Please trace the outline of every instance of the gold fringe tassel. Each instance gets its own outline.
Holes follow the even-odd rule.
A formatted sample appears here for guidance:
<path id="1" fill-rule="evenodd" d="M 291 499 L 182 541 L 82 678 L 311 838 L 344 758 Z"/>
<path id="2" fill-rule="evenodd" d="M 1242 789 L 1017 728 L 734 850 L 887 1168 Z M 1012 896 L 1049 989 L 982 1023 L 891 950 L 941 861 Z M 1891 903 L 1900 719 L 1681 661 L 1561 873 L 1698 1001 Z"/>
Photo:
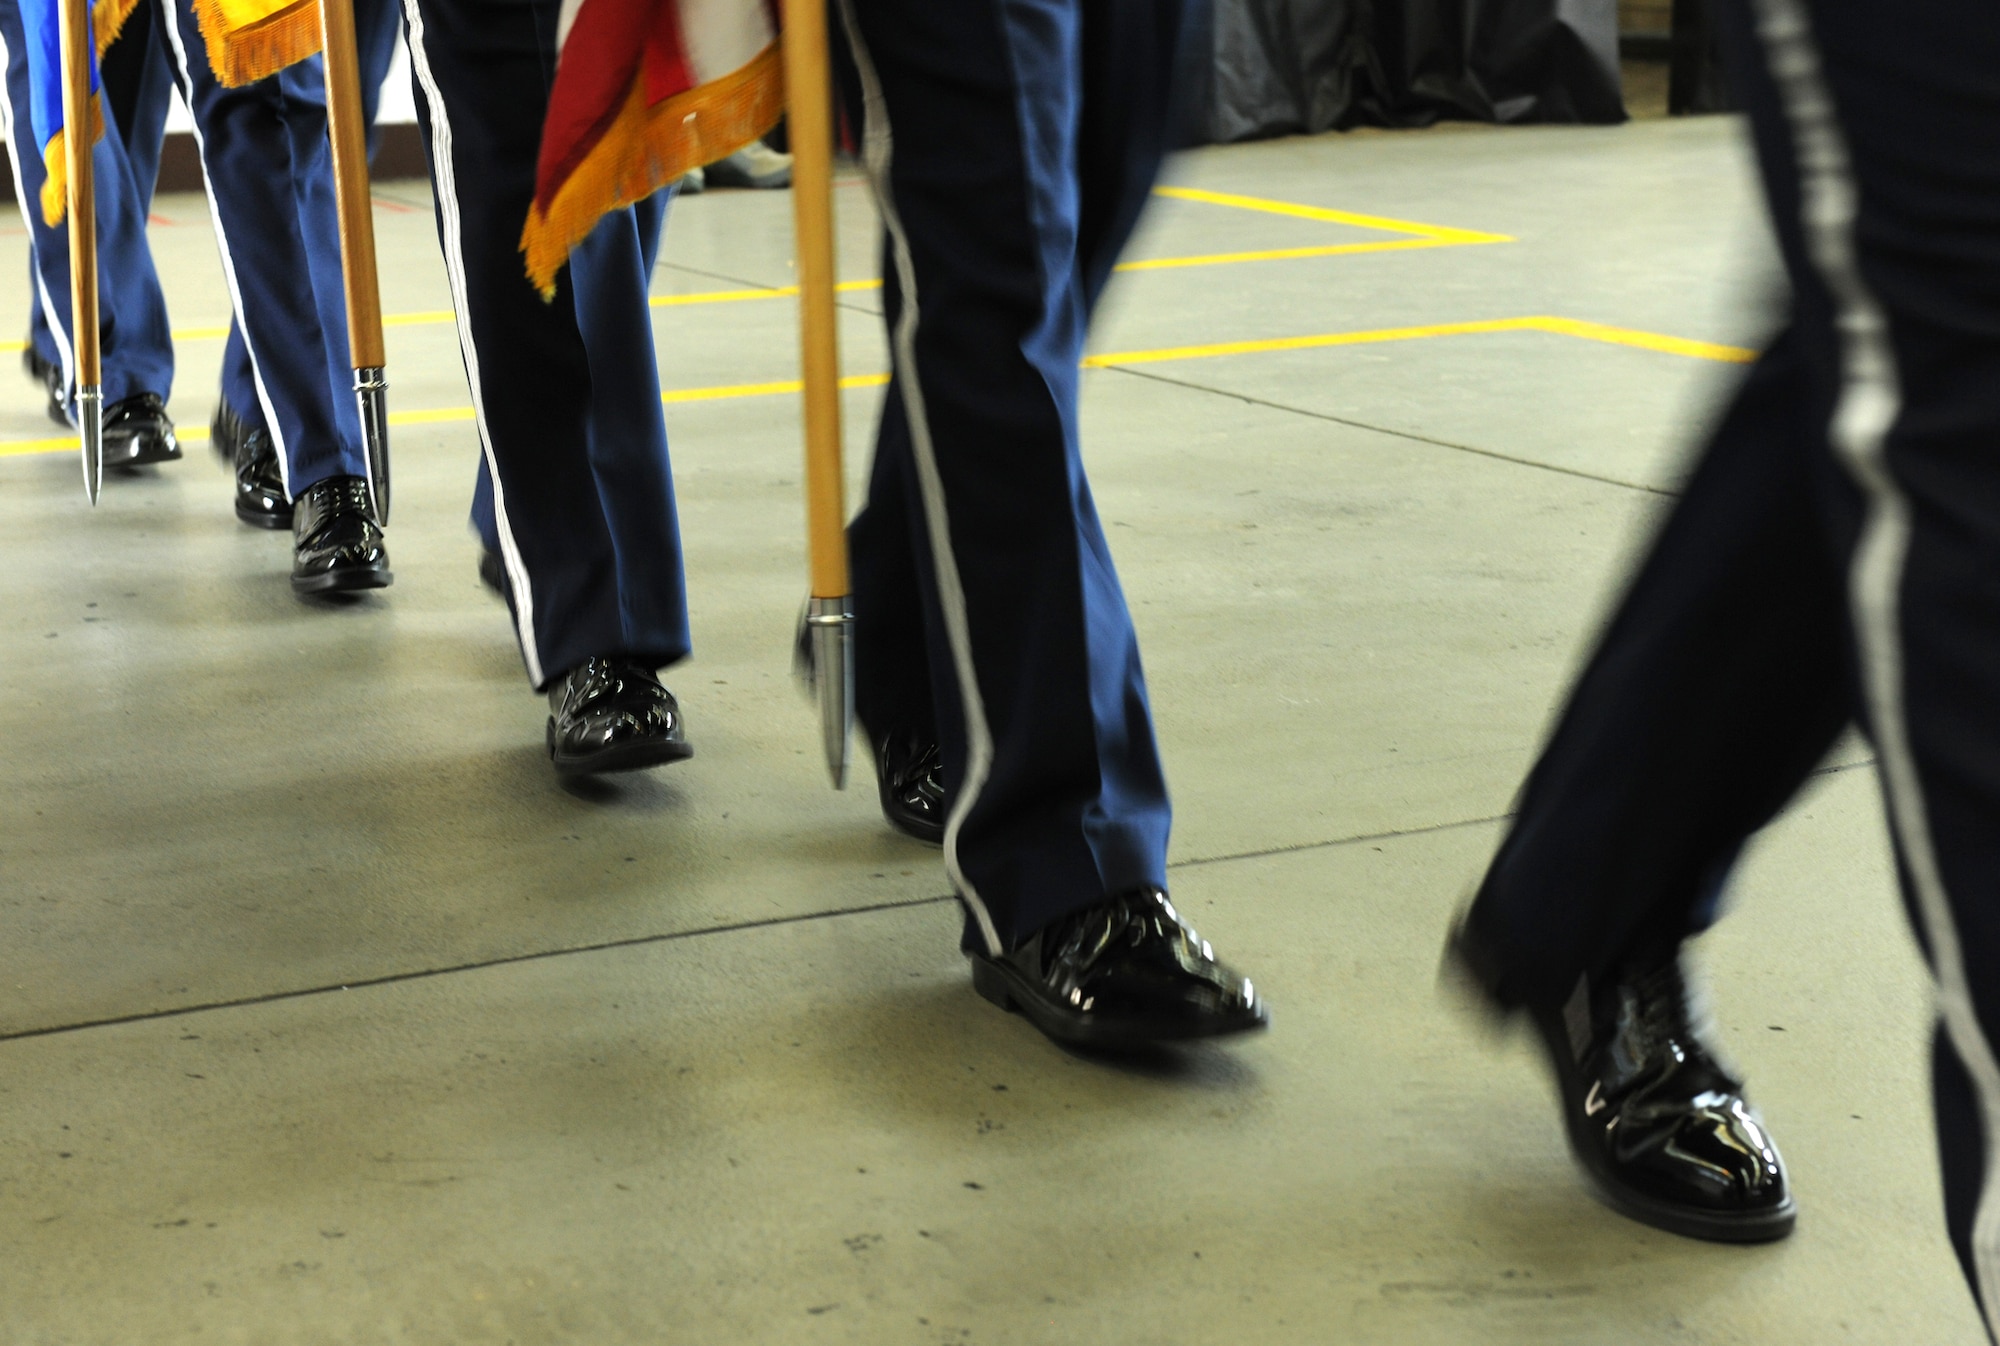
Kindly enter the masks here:
<path id="1" fill-rule="evenodd" d="M 775 125 L 785 109 L 781 53 L 775 43 L 737 70 L 648 108 L 641 71 L 613 124 L 560 186 L 546 211 L 532 205 L 521 240 L 528 277 L 546 301 L 554 297 L 556 277 L 570 253 L 606 214 L 646 198 L 693 169 L 719 160 L 759 138 Z"/>
<path id="2" fill-rule="evenodd" d="M 44 149 L 45 178 L 40 195 L 41 212 L 45 223 L 52 228 L 62 224 L 67 215 L 67 190 L 66 129 L 57 132 Z M 93 95 L 88 105 L 86 130 L 89 144 L 93 145 L 105 134 L 101 96 Z"/>
<path id="3" fill-rule="evenodd" d="M 100 62 L 108 49 L 121 33 L 124 25 L 139 6 L 142 0 L 96 0 L 91 12 L 96 51 Z"/>
<path id="4" fill-rule="evenodd" d="M 318 0 L 193 0 L 196 16 L 215 76 L 226 87 L 237 87 L 269 76 L 318 52 L 322 46 Z"/>

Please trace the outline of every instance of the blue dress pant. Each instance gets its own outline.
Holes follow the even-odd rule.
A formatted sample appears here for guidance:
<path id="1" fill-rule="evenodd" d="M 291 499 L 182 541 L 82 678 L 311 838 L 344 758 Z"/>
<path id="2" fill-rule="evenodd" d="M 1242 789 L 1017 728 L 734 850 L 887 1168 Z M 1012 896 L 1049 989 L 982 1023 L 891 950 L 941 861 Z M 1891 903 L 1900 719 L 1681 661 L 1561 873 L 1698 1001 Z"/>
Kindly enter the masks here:
<path id="1" fill-rule="evenodd" d="M 557 0 L 404 0 L 420 122 L 428 139 L 438 221 L 483 452 L 487 489 L 473 519 L 505 564 L 509 602 L 529 679 L 539 691 L 591 656 L 616 656 L 662 667 L 685 657 L 690 647 L 680 545 L 647 289 L 666 197 L 611 213 L 573 254 L 546 303 L 526 278 L 518 241 L 532 201 L 541 128 L 555 71 Z"/>
<path id="2" fill-rule="evenodd" d="M 394 56 L 398 26 L 395 0 L 354 0 L 363 117 L 367 128 L 371 156 L 377 140 L 376 116 L 382 86 Z M 221 397 L 250 430 L 269 429 L 256 391 L 255 375 L 240 321 L 233 318 L 225 343 L 221 380 Z M 288 87 L 305 101 L 323 97 L 323 77 L 318 59 L 280 73 L 278 79 L 293 81 Z"/>
<path id="3" fill-rule="evenodd" d="M 1949 1232 L 1991 1329 L 2000 1315 L 2000 909 L 2000 76 L 2000 26 L 1982 6 L 1912 0 L 1893 15 L 1861 0 L 1733 0 L 1722 8 L 1737 93 L 1749 110 L 1767 197 L 1793 291 L 1791 322 L 1753 367 L 1573 690 L 1467 917 L 1476 940 L 1494 953 L 1504 999 L 1558 1006 L 1579 983 L 1660 959 L 1714 918 L 1717 895 L 1748 838 L 1791 798 L 1849 722 L 1874 742 L 1905 900 L 1938 982 L 1935 1100 Z"/>
<path id="4" fill-rule="evenodd" d="M 157 149 L 128 154 L 127 128 L 113 115 L 93 153 L 99 256 L 99 316 L 103 387 L 107 406 L 143 392 L 169 397 L 175 368 L 167 310 L 145 234 L 151 175 L 157 173 Z M 51 229 L 42 220 L 39 196 L 47 175 L 29 116 L 29 76 L 18 0 L 0 0 L 0 58 L 5 67 L 3 112 L 17 200 L 30 235 L 32 289 L 30 339 L 37 355 L 62 370 L 69 414 L 74 419 L 75 376 L 71 335 L 69 250 L 66 224 Z"/>
<path id="5" fill-rule="evenodd" d="M 670 186 L 633 206 L 634 221 L 637 226 L 641 251 L 641 269 L 649 281 L 656 264 L 667 211 L 677 188 Z M 486 551 L 499 555 L 502 548 L 495 508 L 492 475 L 486 457 L 482 455 L 477 469 L 470 523 Z M 583 255 L 586 270 L 591 269 L 602 243 L 594 233 L 578 251 Z M 611 241 L 615 248 L 618 231 L 613 230 Z"/>
<path id="6" fill-rule="evenodd" d="M 1084 472 L 1078 435 L 1079 367 L 1088 320 L 1157 174 L 1172 123 L 1170 87 L 1186 16 L 1184 0 L 847 0 L 840 10 L 852 60 L 851 106 L 886 227 L 883 291 L 894 363 L 865 507 L 850 529 L 856 623 L 857 711 L 874 737 L 913 727 L 939 735 L 950 801 L 944 859 L 967 912 L 966 947 L 1001 952 L 1058 918 L 1135 888 L 1164 884 L 1170 813 L 1134 630 Z"/>
<path id="7" fill-rule="evenodd" d="M 193 115 L 217 236 L 244 353 L 225 360 L 223 396 L 238 412 L 264 424 L 277 447 L 287 490 L 294 497 L 325 477 L 368 473 L 353 392 L 321 61 L 317 56 L 243 88 L 225 89 L 212 74 L 190 0 L 155 0 L 178 86 Z M 375 52 L 394 15 L 384 4 L 357 5 L 357 34 L 363 51 Z"/>

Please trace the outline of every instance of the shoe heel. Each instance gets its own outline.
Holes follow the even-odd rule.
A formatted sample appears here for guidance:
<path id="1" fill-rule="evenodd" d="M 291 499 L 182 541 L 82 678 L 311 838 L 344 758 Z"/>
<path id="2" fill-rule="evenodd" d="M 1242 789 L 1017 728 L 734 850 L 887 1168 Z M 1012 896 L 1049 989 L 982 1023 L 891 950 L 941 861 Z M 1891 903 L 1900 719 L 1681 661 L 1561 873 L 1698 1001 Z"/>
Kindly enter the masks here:
<path id="1" fill-rule="evenodd" d="M 974 988 L 981 996 L 1005 1011 L 1013 1014 L 1018 1011 L 1005 976 L 986 959 L 975 957 L 972 961 L 972 979 Z"/>

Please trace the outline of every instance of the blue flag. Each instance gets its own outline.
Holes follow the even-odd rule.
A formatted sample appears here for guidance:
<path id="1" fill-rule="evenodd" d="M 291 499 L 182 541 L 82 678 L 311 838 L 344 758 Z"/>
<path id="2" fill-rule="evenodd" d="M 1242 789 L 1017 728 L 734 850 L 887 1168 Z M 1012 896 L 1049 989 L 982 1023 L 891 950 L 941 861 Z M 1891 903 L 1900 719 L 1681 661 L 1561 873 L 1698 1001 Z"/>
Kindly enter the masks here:
<path id="1" fill-rule="evenodd" d="M 52 227 L 62 222 L 67 210 L 67 179 L 61 47 L 61 17 L 59 0 L 20 0 L 30 83 L 30 117 L 37 144 L 41 146 L 47 175 L 40 196 L 44 221 Z M 100 0 L 90 8 L 89 25 L 92 37 L 90 118 L 87 133 L 92 145 L 104 133 L 98 59 L 137 6 L 138 0 Z"/>

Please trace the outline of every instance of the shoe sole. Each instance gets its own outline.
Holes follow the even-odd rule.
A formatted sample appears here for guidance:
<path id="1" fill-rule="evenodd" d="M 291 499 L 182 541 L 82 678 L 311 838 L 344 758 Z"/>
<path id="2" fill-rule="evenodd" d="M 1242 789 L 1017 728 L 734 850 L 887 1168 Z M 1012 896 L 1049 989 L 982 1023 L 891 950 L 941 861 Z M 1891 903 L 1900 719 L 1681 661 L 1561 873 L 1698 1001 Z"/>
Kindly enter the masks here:
<path id="1" fill-rule="evenodd" d="M 1565 1136 L 1594 1196 L 1618 1214 L 1666 1232 L 1710 1242 L 1745 1244 L 1775 1242 L 1793 1233 L 1797 1216 L 1796 1200 L 1788 1194 L 1783 1204 L 1770 1210 L 1736 1216 L 1699 1210 L 1665 1201 L 1630 1188 L 1600 1167 L 1601 1155 L 1583 1131 L 1583 1118 L 1570 1109 L 1567 1100 L 1575 1091 L 1561 1056 L 1561 1022 L 1546 1022 L 1541 1014 L 1532 1014 L 1534 1022 L 1548 1052 L 1557 1077 L 1558 1101 L 1563 1113 Z"/>
<path id="2" fill-rule="evenodd" d="M 555 744 L 555 722 L 552 716 L 548 721 L 545 736 L 552 763 L 558 775 L 565 778 L 645 770 L 686 760 L 693 755 L 693 746 L 685 741 L 636 740 L 580 757 L 558 754 Z"/>
<path id="3" fill-rule="evenodd" d="M 293 522 L 293 511 L 288 509 L 280 513 L 275 513 L 252 509 L 246 509 L 240 501 L 235 506 L 235 513 L 240 521 L 251 526 L 270 530 L 289 529 Z"/>
<path id="4" fill-rule="evenodd" d="M 878 784 L 878 801 L 885 820 L 892 829 L 904 836 L 929 845 L 942 846 L 944 838 L 944 827 L 914 822 L 900 815 L 892 806 L 892 800 L 886 791 L 880 789 Z"/>
<path id="5" fill-rule="evenodd" d="M 1019 972 L 981 954 L 970 954 L 974 989 L 984 998 L 1007 1012 L 1020 1014 L 1047 1037 L 1059 1043 L 1088 1048 L 1122 1050 L 1231 1036 L 1267 1029 L 1269 1022 L 1268 1012 L 1255 1020 L 1199 1022 L 1161 1026 L 1153 1024 L 1101 1019 L 1091 1014 L 1057 1008 L 1033 991 Z"/>
<path id="6" fill-rule="evenodd" d="M 385 568 L 338 570 L 308 577 L 292 576 L 291 584 L 295 593 L 304 596 L 388 588 L 393 582 L 393 574 Z"/>

